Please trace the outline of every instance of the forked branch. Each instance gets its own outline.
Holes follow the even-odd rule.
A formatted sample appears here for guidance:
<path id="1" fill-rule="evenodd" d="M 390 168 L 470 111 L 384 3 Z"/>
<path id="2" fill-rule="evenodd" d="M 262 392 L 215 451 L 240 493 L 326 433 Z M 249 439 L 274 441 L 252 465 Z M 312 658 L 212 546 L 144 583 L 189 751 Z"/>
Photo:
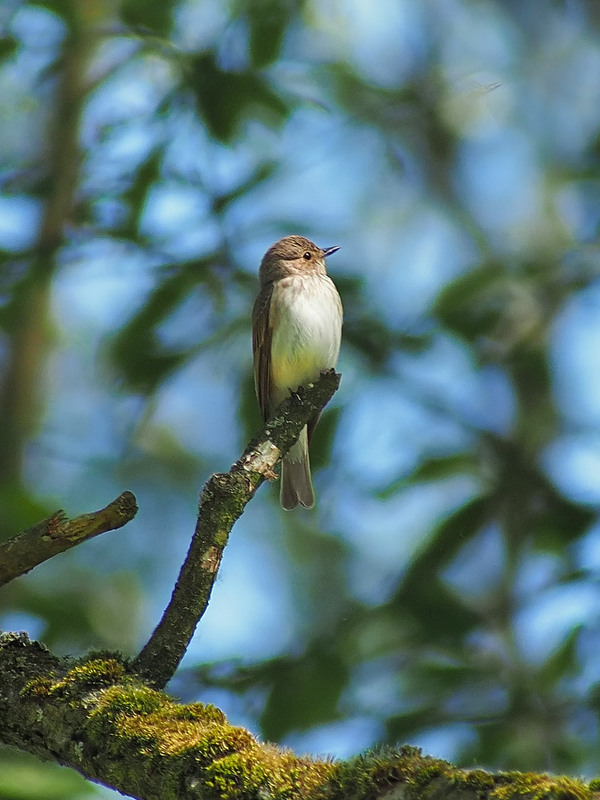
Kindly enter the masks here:
<path id="1" fill-rule="evenodd" d="M 272 476 L 275 465 L 296 441 L 303 426 L 329 402 L 339 385 L 341 376 L 332 369 L 322 373 L 318 381 L 292 395 L 282 403 L 256 439 L 249 444 L 240 458 L 227 473 L 215 474 L 209 479 L 201 494 L 198 519 L 190 547 L 171 598 L 161 620 L 150 639 L 134 662 L 133 669 L 150 685 L 161 689 L 173 675 L 185 653 L 199 620 L 205 612 L 230 531 L 261 483 Z"/>

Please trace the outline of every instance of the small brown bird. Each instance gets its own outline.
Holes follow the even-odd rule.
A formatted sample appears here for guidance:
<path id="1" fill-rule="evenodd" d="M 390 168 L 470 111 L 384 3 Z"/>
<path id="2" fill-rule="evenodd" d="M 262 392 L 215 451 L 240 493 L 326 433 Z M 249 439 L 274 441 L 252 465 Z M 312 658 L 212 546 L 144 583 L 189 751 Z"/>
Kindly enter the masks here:
<path id="1" fill-rule="evenodd" d="M 253 309 L 253 348 L 255 384 L 260 409 L 265 420 L 292 391 L 317 379 L 323 370 L 335 367 L 340 346 L 342 322 L 342 304 L 335 286 L 326 273 L 325 258 L 340 248 L 334 247 L 322 249 L 301 235 L 291 235 L 280 240 L 269 248 L 262 260 L 259 273 L 260 290 Z M 300 504 L 307 508 L 314 506 L 314 494 L 311 477 L 308 444 L 320 415 L 316 415 L 302 431 L 298 440 L 282 461 L 280 501 L 283 508 L 290 510 Z"/>

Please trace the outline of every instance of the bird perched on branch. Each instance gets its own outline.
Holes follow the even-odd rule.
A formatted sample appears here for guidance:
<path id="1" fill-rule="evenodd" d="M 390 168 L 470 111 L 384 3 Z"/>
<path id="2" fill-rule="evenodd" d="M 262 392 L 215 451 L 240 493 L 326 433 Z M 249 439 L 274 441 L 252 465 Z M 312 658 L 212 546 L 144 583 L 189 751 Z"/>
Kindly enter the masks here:
<path id="1" fill-rule="evenodd" d="M 325 258 L 337 251 L 338 247 L 320 248 L 303 236 L 293 235 L 280 239 L 267 250 L 260 265 L 260 290 L 253 309 L 253 348 L 255 385 L 260 408 L 265 421 L 290 392 L 317 379 L 323 369 L 335 368 L 340 345 L 343 314 L 341 300 L 334 284 L 326 272 Z M 320 415 L 315 415 L 302 430 L 298 440 L 282 460 L 280 501 L 283 508 L 290 510 L 300 504 L 308 509 L 314 505 L 314 494 L 311 477 L 308 447 L 310 439 Z"/>

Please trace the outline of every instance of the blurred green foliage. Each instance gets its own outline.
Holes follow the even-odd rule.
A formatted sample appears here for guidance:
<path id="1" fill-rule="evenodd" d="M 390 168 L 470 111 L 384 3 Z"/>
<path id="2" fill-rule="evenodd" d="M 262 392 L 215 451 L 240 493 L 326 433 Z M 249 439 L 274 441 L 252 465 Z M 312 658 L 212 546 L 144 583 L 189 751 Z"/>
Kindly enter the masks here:
<path id="1" fill-rule="evenodd" d="M 598 424 L 600 404 L 597 370 L 598 337 L 585 339 L 598 294 L 600 13 L 594 0 L 538 5 L 501 1 L 336 3 L 232 0 L 16 2 L 2 8 L 0 50 L 0 260 L 0 536 L 7 537 L 61 505 L 73 512 L 102 505 L 124 488 L 134 488 L 142 506 L 139 524 L 59 558 L 1 591 L 2 626 L 24 626 L 60 653 L 98 647 L 136 652 L 166 600 L 193 524 L 195 496 L 209 472 L 225 468 L 259 424 L 251 378 L 249 322 L 260 255 L 275 238 L 295 231 L 343 249 L 329 264 L 345 306 L 342 389 L 319 425 L 313 449 L 320 509 L 311 515 L 281 515 L 273 488 L 265 486 L 235 533 L 213 601 L 226 617 L 212 625 L 225 638 L 237 615 L 252 632 L 252 648 L 221 656 L 209 631 L 171 686 L 181 697 L 211 699 L 262 735 L 298 747 L 349 753 L 380 741 L 416 743 L 466 765 L 594 773 L 597 760 L 598 664 Z M 0 762 L 0 796 L 45 798 L 82 796 L 98 791 L 6 751 Z M 245 581 L 220 606 L 237 542 Z M 277 626 L 244 616 L 259 606 Z M 247 588 L 263 593 L 262 607 L 249 602 Z"/>

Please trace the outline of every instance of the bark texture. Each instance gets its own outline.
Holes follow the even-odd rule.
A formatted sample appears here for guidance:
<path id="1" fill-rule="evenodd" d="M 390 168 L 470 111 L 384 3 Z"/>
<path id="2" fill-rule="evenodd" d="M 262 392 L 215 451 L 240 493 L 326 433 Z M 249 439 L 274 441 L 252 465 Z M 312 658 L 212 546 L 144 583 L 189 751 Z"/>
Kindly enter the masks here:
<path id="1" fill-rule="evenodd" d="M 134 668 L 145 681 L 156 688 L 163 688 L 173 675 L 183 657 L 199 621 L 206 609 L 230 531 L 263 481 L 275 477 L 274 467 L 294 443 L 305 424 L 326 405 L 338 388 L 341 376 L 332 370 L 322 372 L 319 380 L 305 388 L 301 388 L 281 404 L 256 439 L 250 442 L 243 454 L 227 473 L 216 474 L 211 477 L 202 491 L 197 522 L 188 553 L 181 570 L 168 607 L 152 636 L 135 661 Z"/>
<path id="2" fill-rule="evenodd" d="M 275 746 L 260 742 L 245 729 L 230 724 L 218 708 L 200 703 L 180 705 L 166 695 L 143 684 L 115 654 L 97 653 L 77 662 L 56 657 L 23 634 L 0 635 L 0 740 L 41 757 L 72 767 L 86 777 L 141 800 L 357 800 L 510 800 L 522 797 L 531 800 L 597 800 L 596 787 L 569 778 L 523 773 L 492 773 L 458 770 L 447 762 L 423 756 L 418 749 L 409 747 L 375 752 L 344 762 L 301 757 Z"/>
<path id="3" fill-rule="evenodd" d="M 50 558 L 102 533 L 122 527 L 134 517 L 137 512 L 137 504 L 134 495 L 130 491 L 126 491 L 104 508 L 98 511 L 85 514 L 69 520 L 63 511 L 57 511 L 49 518 L 29 528 L 5 542 L 0 543 L 0 587 Z"/>

